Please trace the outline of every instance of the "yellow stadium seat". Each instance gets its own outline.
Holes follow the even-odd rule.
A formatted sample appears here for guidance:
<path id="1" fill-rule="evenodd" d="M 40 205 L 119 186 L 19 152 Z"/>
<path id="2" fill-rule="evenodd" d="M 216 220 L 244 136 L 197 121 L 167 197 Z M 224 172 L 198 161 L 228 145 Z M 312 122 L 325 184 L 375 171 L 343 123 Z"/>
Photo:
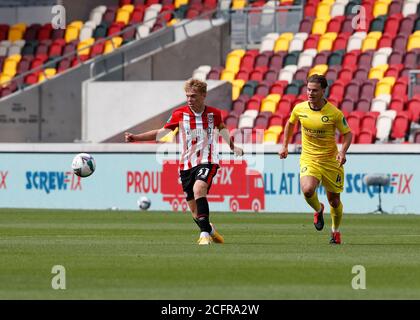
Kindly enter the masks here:
<path id="1" fill-rule="evenodd" d="M 321 35 L 325 33 L 327 29 L 328 23 L 330 19 L 329 18 L 316 18 L 313 24 L 312 30 L 312 34 L 319 34 Z"/>
<path id="2" fill-rule="evenodd" d="M 325 75 L 328 70 L 328 65 L 326 64 L 320 64 L 322 65 L 317 65 L 310 69 L 309 74 L 308 72 L 308 77 L 314 74 L 318 74 Z"/>
<path id="3" fill-rule="evenodd" d="M 291 41 L 294 37 L 294 33 L 290 32 L 286 32 L 282 33 L 279 37 L 279 38 L 283 38 L 288 40 Z"/>
<path id="4" fill-rule="evenodd" d="M 76 21 L 72 21 L 67 27 L 71 26 L 74 27 L 75 27 L 80 31 L 84 24 L 84 22 L 80 20 L 74 20 Z"/>
<path id="5" fill-rule="evenodd" d="M 380 31 L 372 31 L 368 33 L 367 36 L 368 37 L 373 38 L 377 40 L 380 40 L 382 36 L 382 32 Z"/>
<path id="6" fill-rule="evenodd" d="M 364 39 L 362 45 L 362 52 L 369 50 L 376 50 L 378 42 L 378 40 L 374 38 L 370 37 L 368 37 Z"/>
<path id="7" fill-rule="evenodd" d="M 397 80 L 393 77 L 383 77 L 377 84 L 375 90 L 375 97 L 376 97 L 382 94 L 391 94 L 392 88 L 396 81 Z"/>
<path id="8" fill-rule="evenodd" d="M 12 77 L 16 75 L 17 71 L 17 67 L 21 59 L 21 55 L 20 54 L 16 54 L 6 58 L 3 65 L 3 74 Z"/>
<path id="9" fill-rule="evenodd" d="M 175 8 L 177 9 L 181 6 L 183 5 L 187 5 L 189 1 L 190 0 L 175 0 L 174 3 Z"/>
<path id="10" fill-rule="evenodd" d="M 275 43 L 274 48 L 274 52 L 283 51 L 288 51 L 289 46 L 290 42 L 289 40 L 282 38 L 278 38 Z"/>
<path id="11" fill-rule="evenodd" d="M 123 5 L 120 9 L 122 9 L 128 11 L 130 13 L 132 13 L 133 12 L 135 7 L 133 6 L 135 5 L 129 4 L 125 4 L 127 5 Z"/>
<path id="12" fill-rule="evenodd" d="M 319 52 L 327 50 L 332 50 L 333 45 L 334 43 L 334 39 L 329 38 L 331 37 L 326 37 L 322 36 L 321 37 L 319 40 L 317 49 L 318 51 Z"/>
<path id="13" fill-rule="evenodd" d="M 232 3 L 232 9 L 240 9 L 244 8 L 247 4 L 247 0 L 233 0 Z"/>
<path id="14" fill-rule="evenodd" d="M 375 32 L 370 32 L 363 41 L 362 46 L 362 51 L 372 50 L 376 50 L 378 42 L 382 36 L 382 32 L 378 31 L 373 31 Z"/>
<path id="15" fill-rule="evenodd" d="M 264 134 L 264 143 L 271 144 L 277 144 L 278 139 L 279 135 L 275 132 L 266 130 Z"/>
<path id="16" fill-rule="evenodd" d="M 395 83 L 396 81 L 397 80 L 393 77 L 387 76 L 389 77 L 385 77 L 379 81 L 382 83 L 386 83 L 391 85 L 392 87 Z"/>
<path id="17" fill-rule="evenodd" d="M 13 29 L 18 29 L 22 31 L 25 31 L 27 27 L 27 24 L 23 22 L 19 22 L 21 23 L 17 23 L 11 26 L 10 28 Z"/>
<path id="18" fill-rule="evenodd" d="M 175 130 L 171 131 L 163 137 L 158 140 L 161 142 L 166 142 L 168 143 L 175 142 L 175 138 L 178 133 L 178 127 L 176 127 Z"/>
<path id="19" fill-rule="evenodd" d="M 13 77 L 16 75 L 17 71 L 18 62 L 13 60 L 10 60 L 6 59 L 3 66 L 3 74 L 6 75 Z"/>
<path id="20" fill-rule="evenodd" d="M 276 94 L 269 94 L 262 100 L 261 107 L 261 112 L 265 112 L 265 111 L 273 113 L 276 111 L 279 100 L 280 102 L 281 96 L 282 95 Z"/>
<path id="21" fill-rule="evenodd" d="M 227 58 L 225 68 L 232 71 L 236 74 L 239 70 L 240 69 L 241 57 L 238 55 L 229 55 Z"/>
<path id="22" fill-rule="evenodd" d="M 385 65 L 380 65 L 370 69 L 368 77 L 370 79 L 377 79 L 381 80 L 384 76 L 385 73 L 388 68 L 388 64 L 383 64 Z"/>
<path id="23" fill-rule="evenodd" d="M 375 89 L 375 97 L 378 97 L 379 95 L 386 94 L 391 94 L 392 86 L 390 84 L 386 83 L 382 83 L 378 82 Z"/>
<path id="24" fill-rule="evenodd" d="M 234 72 L 230 70 L 224 69 L 222 72 L 220 79 L 221 80 L 228 81 L 232 83 L 235 78 L 235 72 Z"/>
<path id="25" fill-rule="evenodd" d="M 23 36 L 25 32 L 27 27 L 26 23 L 19 23 L 12 25 L 9 30 L 8 39 L 9 41 L 14 42 L 14 41 L 23 39 Z"/>
<path id="26" fill-rule="evenodd" d="M 12 81 L 13 76 L 10 76 L 6 74 L 0 74 L 0 86 L 5 84 L 9 82 L 11 79 Z"/>
<path id="27" fill-rule="evenodd" d="M 261 107 L 260 111 L 263 112 L 269 112 L 273 113 L 275 112 L 277 108 L 278 102 L 271 100 L 264 99 L 261 104 Z"/>
<path id="28" fill-rule="evenodd" d="M 269 127 L 269 129 L 268 127 L 266 131 L 270 131 L 279 134 L 277 135 L 281 134 L 282 130 L 283 132 L 283 127 L 279 125 L 273 125 Z"/>
<path id="29" fill-rule="evenodd" d="M 279 94 L 273 93 L 268 95 L 264 98 L 267 100 L 271 100 L 277 102 L 279 102 L 281 98 L 281 95 Z"/>
<path id="30" fill-rule="evenodd" d="M 238 98 L 245 83 L 245 80 L 241 79 L 237 79 L 232 81 L 232 100 L 236 100 Z"/>
<path id="31" fill-rule="evenodd" d="M 105 43 L 103 54 L 107 54 L 113 51 L 117 48 L 121 46 L 123 40 L 122 37 L 113 37 L 112 40 L 107 40 Z"/>
<path id="32" fill-rule="evenodd" d="M 20 54 L 16 54 L 9 56 L 5 59 L 8 60 L 12 60 L 17 62 L 21 62 L 20 61 L 22 57 Z"/>
<path id="33" fill-rule="evenodd" d="M 375 18 L 381 15 L 386 15 L 388 11 L 388 7 L 390 2 L 381 0 L 374 2 L 373 13 L 373 15 Z"/>
<path id="34" fill-rule="evenodd" d="M 338 37 L 338 34 L 335 32 L 328 32 L 324 34 L 320 37 L 323 38 L 334 40 Z"/>
<path id="35" fill-rule="evenodd" d="M 39 75 L 38 78 L 38 83 L 44 81 L 44 80 L 52 78 L 56 73 L 56 69 L 54 68 L 48 68 L 44 70 L 44 74 L 42 71 Z"/>
<path id="36" fill-rule="evenodd" d="M 66 43 L 68 43 L 74 40 L 77 40 L 79 36 L 80 29 L 76 26 L 70 26 L 72 25 L 68 26 L 67 27 L 65 33 L 65 39 Z"/>
<path id="37" fill-rule="evenodd" d="M 411 35 L 408 40 L 407 45 L 407 51 L 410 51 L 414 49 L 420 48 L 420 36 L 415 35 Z"/>
<path id="38" fill-rule="evenodd" d="M 331 8 L 331 4 L 329 3 L 323 2 L 319 2 L 316 11 L 316 18 L 320 18 L 329 17 L 330 15 Z"/>
<path id="39" fill-rule="evenodd" d="M 246 50 L 242 49 L 235 49 L 228 53 L 227 57 L 232 56 L 238 56 L 242 57 L 246 54 Z"/>
<path id="40" fill-rule="evenodd" d="M 277 38 L 275 43 L 274 50 L 275 52 L 280 51 L 287 51 L 289 47 L 290 42 L 293 38 L 293 33 L 283 33 Z"/>
<path id="41" fill-rule="evenodd" d="M 95 42 L 95 38 L 89 38 L 79 42 L 79 44 L 77 46 L 78 54 L 81 55 L 89 55 L 90 53 L 91 47 L 94 43 Z"/>
<path id="42" fill-rule="evenodd" d="M 14 28 L 16 29 L 10 28 L 8 36 L 8 40 L 12 42 L 23 39 L 23 36 L 25 31 L 20 29 Z"/>
<path id="43" fill-rule="evenodd" d="M 172 18 L 168 23 L 167 21 L 167 26 L 172 26 L 179 22 L 180 20 L 176 18 Z"/>
<path id="44" fill-rule="evenodd" d="M 129 11 L 122 9 L 118 9 L 115 20 L 117 22 L 121 22 L 125 24 L 128 24 L 130 17 L 131 13 Z"/>

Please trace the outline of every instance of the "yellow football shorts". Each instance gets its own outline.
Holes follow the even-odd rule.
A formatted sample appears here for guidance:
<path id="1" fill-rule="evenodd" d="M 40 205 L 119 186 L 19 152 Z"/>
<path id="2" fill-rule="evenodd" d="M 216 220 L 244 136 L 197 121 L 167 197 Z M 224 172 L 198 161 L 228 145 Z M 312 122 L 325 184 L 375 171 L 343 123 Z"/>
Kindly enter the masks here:
<path id="1" fill-rule="evenodd" d="M 343 192 L 344 182 L 344 167 L 342 166 L 340 167 L 338 162 L 336 159 L 322 160 L 310 160 L 300 159 L 300 177 L 307 176 L 312 176 L 318 179 L 328 192 L 339 193 Z"/>

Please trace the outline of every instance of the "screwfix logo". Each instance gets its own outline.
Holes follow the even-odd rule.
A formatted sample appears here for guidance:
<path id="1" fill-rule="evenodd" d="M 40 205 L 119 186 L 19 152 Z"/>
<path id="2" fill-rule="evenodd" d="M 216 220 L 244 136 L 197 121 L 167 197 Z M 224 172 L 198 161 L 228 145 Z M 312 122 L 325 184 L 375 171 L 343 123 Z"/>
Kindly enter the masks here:
<path id="1" fill-rule="evenodd" d="M 55 191 L 57 190 L 61 191 L 72 190 L 70 191 L 82 190 L 81 178 L 75 175 L 70 171 L 63 172 L 51 171 L 26 171 L 26 190 L 40 190 L 45 191 L 48 195 L 51 191 Z"/>
<path id="2" fill-rule="evenodd" d="M 412 183 L 414 175 L 413 174 L 399 173 L 389 173 L 390 179 L 390 184 L 381 188 L 384 193 L 397 194 L 404 195 L 412 193 Z M 379 191 L 379 186 L 367 186 L 364 180 L 365 173 L 359 173 L 357 174 L 346 174 L 346 193 L 367 193 L 371 198 L 375 196 Z"/>
<path id="3" fill-rule="evenodd" d="M 7 180 L 8 171 L 0 171 L 0 189 L 7 189 L 6 178 Z"/>

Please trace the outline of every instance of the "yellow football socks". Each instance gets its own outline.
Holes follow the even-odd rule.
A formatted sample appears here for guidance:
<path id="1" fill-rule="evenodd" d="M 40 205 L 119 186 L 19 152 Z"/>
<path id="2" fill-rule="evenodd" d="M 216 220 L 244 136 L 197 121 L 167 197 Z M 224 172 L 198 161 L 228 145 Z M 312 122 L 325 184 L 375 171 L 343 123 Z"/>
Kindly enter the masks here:
<path id="1" fill-rule="evenodd" d="M 331 207 L 332 228 L 333 231 L 338 231 L 342 218 L 343 214 L 343 206 L 341 202 L 337 208 Z"/>
<path id="2" fill-rule="evenodd" d="M 305 197 L 306 202 L 317 212 L 321 209 L 321 205 L 318 199 L 317 192 L 313 192 L 315 193 L 309 198 Z"/>

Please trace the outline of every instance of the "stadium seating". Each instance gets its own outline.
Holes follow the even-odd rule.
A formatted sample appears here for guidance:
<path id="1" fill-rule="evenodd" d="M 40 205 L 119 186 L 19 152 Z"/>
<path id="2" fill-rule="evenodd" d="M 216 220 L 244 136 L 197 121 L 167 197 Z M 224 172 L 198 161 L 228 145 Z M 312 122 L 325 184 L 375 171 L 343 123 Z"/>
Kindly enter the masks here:
<path id="1" fill-rule="evenodd" d="M 278 143 L 282 137 L 282 128 L 292 109 L 295 104 L 306 99 L 305 84 L 306 78 L 313 73 L 324 74 L 330 85 L 326 92 L 327 99 L 343 111 L 354 134 L 354 143 L 400 143 L 409 142 L 410 128 L 413 123 L 419 123 L 420 116 L 420 86 L 414 86 L 413 98 L 408 97 L 408 71 L 420 67 L 420 5 L 418 1 L 332 1 L 307 1 L 304 6 L 304 14 L 297 33 L 269 33 L 264 36 L 257 54 L 255 50 L 246 50 L 241 59 L 234 65 L 239 66 L 232 78 L 236 79 L 253 80 L 252 86 L 247 82 L 235 96 L 249 96 L 253 110 L 260 112 L 256 117 L 258 128 L 265 130 L 263 143 Z M 356 13 L 356 5 L 361 5 L 366 9 L 367 24 L 360 23 L 355 30 L 351 24 Z M 272 115 L 267 125 L 266 117 L 259 117 L 264 112 Z M 301 135 L 297 132 L 292 141 L 299 143 Z M 237 112 L 239 101 L 234 99 L 233 105 Z M 272 99 L 272 93 L 277 94 L 276 99 Z M 411 141 L 416 141 L 412 135 Z"/>
<path id="2" fill-rule="evenodd" d="M 414 86 L 413 97 L 409 97 L 408 72 L 420 66 L 420 5 L 418 0 L 378 1 L 321 0 L 304 2 L 304 13 L 297 33 L 283 32 L 266 33 L 258 48 L 233 50 L 227 55 L 223 66 L 199 66 L 192 76 L 201 79 L 217 79 L 232 83 L 232 109 L 227 118 L 230 129 L 258 128 L 266 131 L 262 138 L 251 135 L 249 139 L 266 143 L 278 143 L 282 136 L 282 128 L 294 105 L 306 99 L 305 81 L 308 76 L 315 73 L 324 74 L 330 85 L 326 92 L 327 98 L 342 110 L 354 132 L 356 143 L 366 143 L 409 142 L 410 128 L 420 120 L 420 85 Z M 22 74 L 28 73 L 22 81 L 26 86 L 44 81 L 85 61 L 114 51 L 128 42 L 146 37 L 166 24 L 170 25 L 181 19 L 190 19 L 217 7 L 235 10 L 247 6 L 268 12 L 275 2 L 266 0 L 147 0 L 117 0 L 114 6 L 98 6 L 91 11 L 88 21 L 70 21 L 65 30 L 54 30 L 50 24 L 29 24 L 19 23 L 12 25 L 0 24 L 0 98 L 15 91 L 18 84 L 11 80 Z M 357 5 L 363 6 L 366 13 L 366 23 L 360 22 L 353 28 Z M 54 65 L 48 65 L 53 59 L 74 53 Z M 295 4 L 299 1 L 280 1 L 278 5 Z M 299 142 L 301 138 L 297 131 L 293 141 Z M 260 23 L 268 23 L 270 18 L 261 18 Z M 107 41 L 96 42 L 108 37 Z"/>
<path id="3" fill-rule="evenodd" d="M 219 3 L 215 0 L 202 0 L 195 7 L 193 1 L 163 0 L 134 0 L 122 1 L 115 0 L 115 6 L 108 6 L 100 5 L 91 10 L 88 21 L 77 20 L 69 22 L 65 29 L 54 29 L 50 23 L 42 24 L 34 23 L 29 25 L 25 23 L 19 23 L 12 25 L 0 24 L 0 74 L 1 98 L 17 90 L 16 82 L 12 79 L 37 67 L 37 70 L 27 75 L 24 81 L 25 86 L 37 83 L 76 66 L 82 62 L 113 51 L 119 47 L 131 41 L 144 38 L 159 29 L 165 24 L 169 26 L 184 18 L 191 18 L 192 13 L 186 9 L 194 7 L 195 16 L 215 9 Z M 57 63 L 55 72 L 45 71 L 51 67 L 44 64 L 54 59 L 58 59 L 71 53 L 75 54 L 65 58 Z M 110 39 L 103 43 L 104 38 Z"/>

